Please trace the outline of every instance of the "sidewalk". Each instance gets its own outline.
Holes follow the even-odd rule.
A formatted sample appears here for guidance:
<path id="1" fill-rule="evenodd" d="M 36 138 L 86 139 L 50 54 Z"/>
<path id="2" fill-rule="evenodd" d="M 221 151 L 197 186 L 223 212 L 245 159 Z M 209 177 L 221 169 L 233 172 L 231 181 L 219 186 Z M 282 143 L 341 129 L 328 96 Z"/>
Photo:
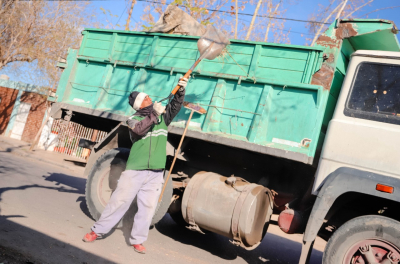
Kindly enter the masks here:
<path id="1" fill-rule="evenodd" d="M 48 151 L 36 148 L 32 151 L 28 151 L 31 144 L 23 141 L 4 136 L 0 136 L 0 152 L 8 152 L 14 155 L 25 157 L 33 159 L 57 166 L 78 172 L 83 174 L 85 167 L 86 163 L 79 159 L 63 154 L 56 152 Z"/>

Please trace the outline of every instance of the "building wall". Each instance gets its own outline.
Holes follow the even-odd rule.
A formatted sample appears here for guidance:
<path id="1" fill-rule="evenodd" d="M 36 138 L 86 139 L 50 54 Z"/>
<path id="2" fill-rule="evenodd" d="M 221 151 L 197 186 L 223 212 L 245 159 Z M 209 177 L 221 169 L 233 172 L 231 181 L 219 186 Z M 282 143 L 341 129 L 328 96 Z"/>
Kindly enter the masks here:
<path id="1" fill-rule="evenodd" d="M 21 96 L 21 102 L 27 103 L 31 104 L 31 106 L 22 136 L 22 141 L 31 142 L 33 141 L 37 133 L 41 126 L 46 111 L 47 103 L 46 104 L 47 99 L 46 96 L 40 94 L 29 92 L 23 92 Z"/>
<path id="2" fill-rule="evenodd" d="M 0 105 L 0 134 L 3 134 L 6 130 L 8 124 L 11 117 L 11 115 L 17 96 L 19 91 L 16 89 L 12 89 L 0 86 L 0 96 L 1 100 Z"/>

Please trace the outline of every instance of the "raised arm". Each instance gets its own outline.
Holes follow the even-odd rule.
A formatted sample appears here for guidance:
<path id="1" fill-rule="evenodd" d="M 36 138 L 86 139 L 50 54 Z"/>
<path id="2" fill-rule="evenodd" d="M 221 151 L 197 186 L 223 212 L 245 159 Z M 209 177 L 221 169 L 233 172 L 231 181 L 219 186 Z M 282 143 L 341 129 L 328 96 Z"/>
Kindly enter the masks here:
<path id="1" fill-rule="evenodd" d="M 166 106 L 164 117 L 165 122 L 168 127 L 169 125 L 180 110 L 184 101 L 185 91 L 185 89 L 180 89 L 182 90 L 178 90 L 171 102 Z"/>

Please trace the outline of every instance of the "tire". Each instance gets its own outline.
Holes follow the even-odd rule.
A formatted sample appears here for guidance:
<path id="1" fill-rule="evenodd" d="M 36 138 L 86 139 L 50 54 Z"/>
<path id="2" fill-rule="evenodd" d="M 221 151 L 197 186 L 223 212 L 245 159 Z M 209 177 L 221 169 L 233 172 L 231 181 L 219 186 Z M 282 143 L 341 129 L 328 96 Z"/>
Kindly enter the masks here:
<path id="1" fill-rule="evenodd" d="M 340 264 L 363 263 L 370 263 L 374 261 L 377 263 L 390 263 L 387 259 L 390 251 L 400 259 L 400 222 L 386 217 L 375 215 L 368 215 L 355 218 L 342 225 L 331 237 L 326 246 L 323 256 L 323 264 Z M 366 261 L 366 258 L 372 258 L 373 261 Z M 369 244 L 369 249 L 364 246 Z M 362 254 L 361 250 L 367 251 Z M 365 247 L 361 249 L 360 247 Z"/>
<path id="2" fill-rule="evenodd" d="M 116 189 L 118 181 L 122 173 L 125 169 L 130 150 L 124 148 L 110 149 L 97 159 L 88 176 L 86 187 L 86 194 L 85 194 L 87 206 L 92 217 L 97 221 L 100 217 L 113 191 Z M 151 225 L 153 225 L 160 221 L 166 213 L 168 209 L 172 196 L 173 189 L 172 186 L 172 180 L 170 177 L 161 202 L 157 206 L 152 221 Z M 116 227 L 122 227 L 122 223 L 132 223 L 137 210 L 136 197 L 123 219 Z M 164 175 L 164 179 L 167 174 L 165 170 Z"/>
<path id="3" fill-rule="evenodd" d="M 181 193 L 179 198 L 172 202 L 169 208 L 168 212 L 171 217 L 178 226 L 184 227 L 188 226 L 188 225 L 184 219 L 182 214 L 181 207 L 182 197 L 183 193 Z"/>

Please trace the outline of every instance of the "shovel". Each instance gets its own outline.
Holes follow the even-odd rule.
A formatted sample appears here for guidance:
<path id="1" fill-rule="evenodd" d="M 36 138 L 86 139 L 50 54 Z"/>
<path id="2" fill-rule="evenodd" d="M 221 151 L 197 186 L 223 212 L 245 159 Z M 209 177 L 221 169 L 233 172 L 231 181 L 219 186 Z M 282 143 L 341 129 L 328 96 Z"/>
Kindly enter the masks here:
<path id="1" fill-rule="evenodd" d="M 182 78 L 188 78 L 193 71 L 202 59 L 212 60 L 219 56 L 225 47 L 230 44 L 229 39 L 220 31 L 211 25 L 207 25 L 206 33 L 198 40 L 197 45 L 198 49 L 200 53 L 200 56 L 193 65 L 186 73 Z M 177 84 L 169 96 L 159 101 L 161 102 L 168 99 L 172 98 L 174 96 L 181 86 Z"/>

